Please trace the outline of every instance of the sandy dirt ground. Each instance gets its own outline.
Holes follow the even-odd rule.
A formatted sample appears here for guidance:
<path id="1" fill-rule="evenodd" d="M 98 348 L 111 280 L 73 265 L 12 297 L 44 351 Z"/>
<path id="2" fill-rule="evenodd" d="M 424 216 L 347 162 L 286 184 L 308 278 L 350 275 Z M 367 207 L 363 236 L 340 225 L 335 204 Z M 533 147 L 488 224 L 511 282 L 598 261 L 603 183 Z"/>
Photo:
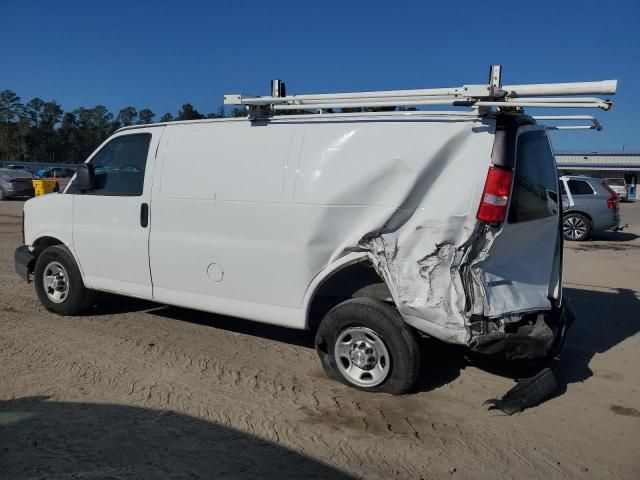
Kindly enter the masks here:
<path id="1" fill-rule="evenodd" d="M 85 316 L 62 318 L 46 312 L 38 302 L 32 286 L 24 284 L 13 271 L 13 252 L 19 241 L 22 201 L 0 202 L 0 479 L 274 478 L 577 479 L 640 479 L 640 226 L 640 203 L 623 205 L 623 215 L 631 224 L 627 232 L 603 234 L 595 240 L 567 246 L 565 266 L 565 293 L 573 302 L 578 318 L 568 338 L 559 393 L 541 405 L 510 417 L 482 406 L 485 400 L 503 395 L 515 382 L 499 365 L 466 361 L 461 350 L 429 341 L 423 344 L 425 368 L 418 393 L 401 397 L 358 392 L 324 378 L 308 333 L 270 327 L 245 321 L 107 295 Z"/>

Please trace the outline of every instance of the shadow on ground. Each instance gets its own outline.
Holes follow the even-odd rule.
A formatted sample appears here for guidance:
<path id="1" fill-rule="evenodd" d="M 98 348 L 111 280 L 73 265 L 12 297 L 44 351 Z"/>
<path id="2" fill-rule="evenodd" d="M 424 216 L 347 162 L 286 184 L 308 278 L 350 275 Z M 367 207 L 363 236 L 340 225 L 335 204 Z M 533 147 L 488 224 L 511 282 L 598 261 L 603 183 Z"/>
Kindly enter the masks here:
<path id="1" fill-rule="evenodd" d="M 164 318 L 217 328 L 229 331 L 309 348 L 314 348 L 313 334 L 309 332 L 260 323 L 233 317 L 215 314 L 183 308 L 168 306 L 145 300 L 105 293 L 99 293 L 94 305 L 81 315 L 86 316 L 102 316 L 135 312 L 142 312 Z"/>
<path id="2" fill-rule="evenodd" d="M 342 472 L 288 449 L 235 430 L 177 413 L 124 406 L 47 401 L 47 397 L 30 397 L 0 402 L 0 479 L 31 478 L 166 479 L 254 478 L 265 479 L 302 478 L 352 478 Z"/>
<path id="3" fill-rule="evenodd" d="M 620 242 L 627 242 L 635 240 L 640 237 L 640 236 L 636 234 L 631 232 L 617 231 L 618 232 L 610 231 L 603 231 L 601 232 L 594 232 L 592 235 L 591 240 L 603 241 Z M 588 244 L 588 242 L 585 243 Z"/>
<path id="4" fill-rule="evenodd" d="M 99 292 L 96 297 L 95 304 L 90 308 L 81 314 L 81 316 L 101 316 L 137 312 L 147 311 L 158 308 L 158 304 L 150 301 L 113 294 Z"/>
<path id="5" fill-rule="evenodd" d="M 150 310 L 148 313 L 162 317 L 222 329 L 233 332 L 267 339 L 308 348 L 314 348 L 314 334 L 308 331 L 299 330 L 251 321 L 222 315 L 218 315 L 199 311 L 175 307 L 166 306 Z"/>
<path id="6" fill-rule="evenodd" d="M 576 320 L 568 335 L 561 363 L 561 380 L 564 385 L 583 381 L 594 374 L 588 366 L 594 355 L 605 353 L 625 340 L 640 332 L 640 300 L 633 290 L 621 288 L 607 292 L 569 288 L 564 288 L 564 295 L 570 298 L 576 314 Z"/>

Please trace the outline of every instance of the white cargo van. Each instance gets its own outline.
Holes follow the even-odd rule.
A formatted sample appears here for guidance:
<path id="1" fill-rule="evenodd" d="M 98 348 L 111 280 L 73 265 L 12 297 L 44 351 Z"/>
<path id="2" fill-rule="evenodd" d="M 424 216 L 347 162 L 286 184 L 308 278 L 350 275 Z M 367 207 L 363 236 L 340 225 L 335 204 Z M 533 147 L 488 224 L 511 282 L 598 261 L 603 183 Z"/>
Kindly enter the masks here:
<path id="1" fill-rule="evenodd" d="M 228 96 L 225 101 L 247 105 L 249 117 L 139 125 L 120 129 L 91 155 L 64 192 L 31 199 L 24 205 L 24 245 L 15 252 L 16 270 L 35 286 L 39 299 L 48 311 L 73 316 L 93 304 L 93 291 L 105 291 L 292 328 L 316 330 L 316 348 L 326 373 L 356 388 L 400 394 L 412 389 L 421 368 L 417 336 L 422 334 L 485 353 L 502 353 L 508 358 L 543 358 L 561 342 L 566 326 L 561 293 L 562 238 L 556 166 L 544 126 L 521 112 L 523 106 L 611 106 L 600 99 L 544 98 L 550 95 L 616 91 L 611 82 L 503 87 L 494 83 L 449 89 L 287 97 L 279 90 L 269 97 Z M 471 111 L 407 111 L 352 113 L 329 113 L 342 108 L 441 104 L 473 106 Z M 288 110 L 311 110 L 314 114 L 264 115 Z"/>

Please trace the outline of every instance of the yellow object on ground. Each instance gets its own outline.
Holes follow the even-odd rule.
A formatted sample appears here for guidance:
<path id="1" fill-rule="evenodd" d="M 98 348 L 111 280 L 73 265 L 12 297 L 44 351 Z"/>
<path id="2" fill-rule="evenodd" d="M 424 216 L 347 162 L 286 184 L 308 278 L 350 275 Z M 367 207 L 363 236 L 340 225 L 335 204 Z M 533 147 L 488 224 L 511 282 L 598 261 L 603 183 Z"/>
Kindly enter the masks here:
<path id="1" fill-rule="evenodd" d="M 55 179 L 35 179 L 32 181 L 35 191 L 35 195 L 39 196 L 57 191 L 57 187 L 58 183 Z"/>

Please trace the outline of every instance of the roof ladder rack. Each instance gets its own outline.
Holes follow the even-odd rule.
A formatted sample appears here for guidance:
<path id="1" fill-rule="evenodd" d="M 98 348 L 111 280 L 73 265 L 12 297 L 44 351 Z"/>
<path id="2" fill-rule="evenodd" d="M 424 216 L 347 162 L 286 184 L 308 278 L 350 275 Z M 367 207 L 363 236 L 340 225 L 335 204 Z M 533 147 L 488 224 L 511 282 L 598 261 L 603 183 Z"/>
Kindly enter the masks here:
<path id="1" fill-rule="evenodd" d="M 501 85 L 502 66 L 493 64 L 490 68 L 489 82 L 485 84 L 442 88 L 324 94 L 286 95 L 284 82 L 280 80 L 272 81 L 272 91 L 270 96 L 249 96 L 240 94 L 224 95 L 224 105 L 244 105 L 248 108 L 250 117 L 255 117 L 266 110 L 273 112 L 289 110 L 321 111 L 329 109 L 342 108 L 413 107 L 439 105 L 462 106 L 486 109 L 497 108 L 502 109 L 520 109 L 524 107 L 541 108 L 599 108 L 607 111 L 613 106 L 608 99 L 589 97 L 585 95 L 614 95 L 617 88 L 617 80 L 610 80 L 591 82 L 509 85 Z"/>
<path id="2" fill-rule="evenodd" d="M 569 115 L 567 116 L 533 116 L 532 118 L 537 121 L 587 121 L 591 123 L 586 125 L 581 124 L 573 125 L 547 125 L 546 130 L 570 130 L 593 129 L 600 131 L 603 129 L 602 125 L 595 117 L 587 115 Z"/>

